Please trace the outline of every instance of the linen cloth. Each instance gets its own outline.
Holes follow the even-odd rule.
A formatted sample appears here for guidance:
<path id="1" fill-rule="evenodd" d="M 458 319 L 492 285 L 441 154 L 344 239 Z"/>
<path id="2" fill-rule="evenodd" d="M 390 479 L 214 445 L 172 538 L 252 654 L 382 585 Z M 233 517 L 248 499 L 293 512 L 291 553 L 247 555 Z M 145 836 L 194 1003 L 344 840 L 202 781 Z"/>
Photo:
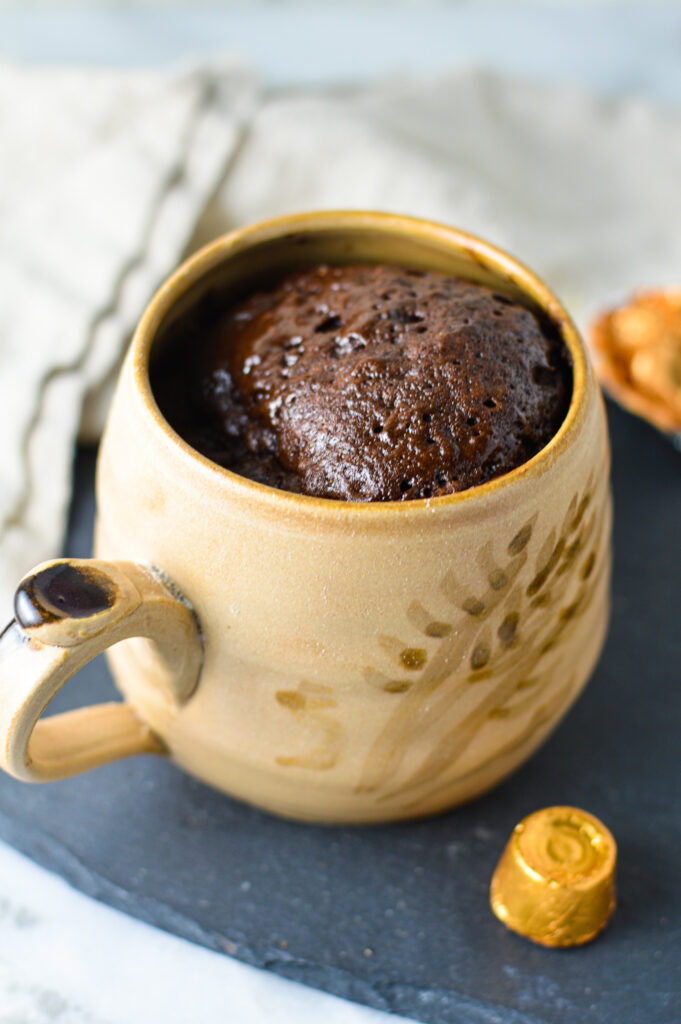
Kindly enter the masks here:
<path id="1" fill-rule="evenodd" d="M 266 95 L 245 69 L 225 61 L 161 72 L 129 73 L 0 66 L 0 603 L 8 619 L 16 581 L 37 562 L 59 554 L 69 502 L 72 455 L 77 434 L 94 439 L 102 428 L 111 386 L 134 325 L 155 288 L 188 251 L 234 226 L 271 215 L 315 208 L 374 208 L 435 218 L 484 236 L 527 262 L 555 289 L 583 327 L 594 312 L 637 287 L 677 283 L 681 268 L 681 188 L 681 118 L 640 101 L 607 102 L 568 87 L 523 82 L 471 69 L 433 81 L 392 81 L 340 93 Z"/>

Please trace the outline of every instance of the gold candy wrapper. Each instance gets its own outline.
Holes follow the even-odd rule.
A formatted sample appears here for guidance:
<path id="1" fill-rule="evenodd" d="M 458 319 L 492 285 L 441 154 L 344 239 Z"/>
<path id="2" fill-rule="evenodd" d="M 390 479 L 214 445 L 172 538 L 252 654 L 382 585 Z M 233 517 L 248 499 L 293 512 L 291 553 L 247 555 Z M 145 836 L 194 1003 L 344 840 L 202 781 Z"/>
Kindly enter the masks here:
<path id="1" fill-rule="evenodd" d="M 615 883 L 616 843 L 610 831 L 595 817 L 579 809 L 559 806 L 547 808 L 533 813 L 516 826 L 493 877 L 490 892 L 491 906 L 497 917 L 510 929 L 537 943 L 551 947 L 565 947 L 583 944 L 594 938 L 607 924 L 616 906 Z"/>
<path id="2" fill-rule="evenodd" d="M 601 382 L 609 393 L 628 410 L 646 419 L 663 432 L 671 434 L 677 440 L 681 440 L 681 289 L 668 289 L 661 291 L 641 292 L 625 305 L 602 315 L 591 326 L 591 344 Z"/>

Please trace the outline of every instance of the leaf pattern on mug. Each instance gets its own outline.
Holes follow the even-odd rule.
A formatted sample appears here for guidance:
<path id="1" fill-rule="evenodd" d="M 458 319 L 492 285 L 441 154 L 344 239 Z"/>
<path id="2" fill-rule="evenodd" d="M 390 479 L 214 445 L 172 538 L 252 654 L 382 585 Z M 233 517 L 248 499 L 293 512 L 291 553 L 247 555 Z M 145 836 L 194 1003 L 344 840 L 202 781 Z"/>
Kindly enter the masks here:
<path id="1" fill-rule="evenodd" d="M 543 726 L 557 720 L 569 706 L 572 701 L 573 690 L 575 682 L 574 676 L 570 676 L 567 683 L 545 702 L 536 708 L 526 725 L 518 734 L 497 750 L 494 756 L 486 761 L 483 766 L 479 766 L 461 775 L 457 775 L 456 780 L 458 784 L 468 782 L 480 773 L 482 767 L 486 770 L 523 748 Z M 444 796 L 451 783 L 446 782 L 428 792 L 429 799 L 438 798 L 441 792 Z M 407 809 L 418 804 L 416 800 L 406 805 Z M 514 717 L 515 707 L 510 716 Z"/>
<path id="2" fill-rule="evenodd" d="M 603 476 L 594 487 L 593 474 L 583 492 L 573 495 L 561 522 L 548 530 L 532 560 L 528 556 L 540 517 L 535 513 L 503 546 L 503 555 L 495 555 L 495 542 L 487 541 L 476 555 L 481 585 L 473 592 L 461 586 L 454 571 L 444 574 L 439 592 L 452 608 L 452 616 L 433 615 L 420 601 L 411 601 L 406 617 L 424 639 L 418 647 L 382 636 L 379 644 L 395 665 L 394 676 L 367 666 L 363 678 L 397 703 L 366 758 L 356 792 L 375 794 L 377 800 L 422 803 L 462 778 L 457 771 L 462 756 L 481 732 L 501 721 L 528 721 L 494 756 L 497 761 L 530 742 L 538 730 L 555 720 L 571 701 L 576 681 L 566 665 L 560 668 L 561 650 L 590 606 L 609 566 L 606 524 L 610 505 L 607 479 Z M 428 751 L 416 767 L 407 756 L 424 743 Z M 463 777 L 488 768 L 489 759 Z M 480 694 L 471 702 L 470 693 Z M 554 691 L 556 678 L 562 681 Z"/>
<path id="3" fill-rule="evenodd" d="M 339 759 L 345 740 L 344 730 L 338 721 L 329 714 L 329 710 L 339 706 L 330 687 L 303 680 L 295 690 L 280 690 L 276 692 L 276 700 L 284 708 L 296 717 L 302 726 L 311 726 L 314 732 L 321 734 L 318 743 L 310 749 L 302 753 L 276 757 L 276 763 L 283 767 L 296 767 L 324 771 L 332 769 Z"/>

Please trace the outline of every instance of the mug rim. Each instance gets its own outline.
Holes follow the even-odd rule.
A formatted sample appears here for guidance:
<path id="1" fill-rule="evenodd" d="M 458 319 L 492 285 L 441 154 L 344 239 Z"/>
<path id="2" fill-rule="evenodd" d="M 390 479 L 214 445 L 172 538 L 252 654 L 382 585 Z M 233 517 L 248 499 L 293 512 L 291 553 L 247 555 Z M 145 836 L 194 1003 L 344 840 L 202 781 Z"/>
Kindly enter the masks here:
<path id="1" fill-rule="evenodd" d="M 591 369 L 585 345 L 570 315 L 547 285 L 523 263 L 490 242 L 455 227 L 412 216 L 365 210 L 321 210 L 285 215 L 259 221 L 221 235 L 185 259 L 155 292 L 140 318 L 129 349 L 137 392 L 156 429 L 183 455 L 247 497 L 307 512 L 313 511 L 329 516 L 407 516 L 431 514 L 502 492 L 520 480 L 541 476 L 570 445 L 583 417 Z M 532 458 L 498 477 L 462 491 L 436 497 L 385 501 L 347 501 L 292 492 L 254 481 L 216 463 L 192 447 L 167 421 L 155 400 L 149 373 L 149 356 L 160 327 L 177 300 L 236 251 L 292 234 L 337 229 L 368 229 L 389 235 L 414 236 L 436 241 L 464 253 L 481 267 L 507 279 L 553 321 L 572 359 L 572 391 L 567 413 L 555 434 Z"/>

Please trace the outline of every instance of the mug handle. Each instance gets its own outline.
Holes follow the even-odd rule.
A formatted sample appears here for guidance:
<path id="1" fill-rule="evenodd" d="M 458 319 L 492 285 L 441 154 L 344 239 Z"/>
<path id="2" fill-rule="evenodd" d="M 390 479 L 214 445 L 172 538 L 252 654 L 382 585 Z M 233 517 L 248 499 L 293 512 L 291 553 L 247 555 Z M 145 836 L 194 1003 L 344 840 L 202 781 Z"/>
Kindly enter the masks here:
<path id="1" fill-rule="evenodd" d="M 204 657 L 199 625 L 192 607 L 160 570 L 135 562 L 64 559 L 41 564 L 21 581 L 14 598 L 15 617 L 0 635 L 0 767 L 22 781 L 41 782 L 65 778 L 123 757 L 144 753 L 166 754 L 165 746 L 126 702 L 94 705 L 40 719 L 44 711 L 59 689 L 84 665 L 112 645 L 136 635 L 154 640 L 166 671 L 166 695 L 171 705 L 181 706 L 195 689 Z"/>

